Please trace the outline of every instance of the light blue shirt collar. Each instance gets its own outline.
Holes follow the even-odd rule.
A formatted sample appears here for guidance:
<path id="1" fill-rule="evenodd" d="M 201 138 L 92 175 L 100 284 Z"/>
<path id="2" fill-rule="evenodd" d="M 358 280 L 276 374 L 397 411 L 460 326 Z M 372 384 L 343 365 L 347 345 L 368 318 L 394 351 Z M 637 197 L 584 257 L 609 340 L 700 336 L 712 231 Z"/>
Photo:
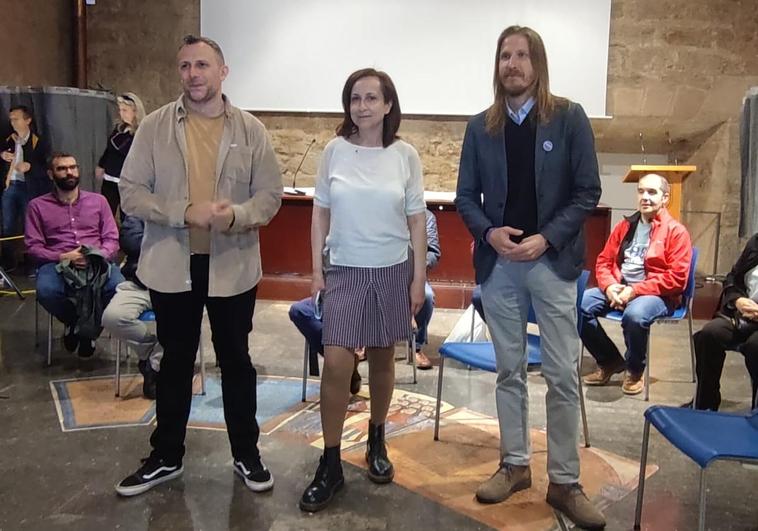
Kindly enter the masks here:
<path id="1" fill-rule="evenodd" d="M 514 112 L 506 102 L 507 112 L 510 119 L 518 125 L 521 125 L 535 104 L 535 100 L 533 96 L 530 96 L 529 98 L 521 107 L 517 112 Z"/>

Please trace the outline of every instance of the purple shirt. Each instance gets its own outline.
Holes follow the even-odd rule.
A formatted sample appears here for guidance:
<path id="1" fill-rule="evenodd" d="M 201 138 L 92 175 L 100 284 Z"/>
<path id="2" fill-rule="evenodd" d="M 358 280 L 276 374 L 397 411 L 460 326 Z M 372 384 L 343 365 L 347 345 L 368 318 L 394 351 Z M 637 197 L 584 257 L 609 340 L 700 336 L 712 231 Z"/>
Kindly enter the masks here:
<path id="1" fill-rule="evenodd" d="M 108 260 L 113 260 L 119 248 L 117 227 L 107 201 L 102 195 L 80 190 L 78 199 L 71 205 L 61 202 L 53 192 L 37 197 L 30 202 L 27 209 L 25 227 L 25 241 L 28 253 L 40 262 L 58 262 L 61 254 L 71 251 L 83 244 L 100 250 Z"/>

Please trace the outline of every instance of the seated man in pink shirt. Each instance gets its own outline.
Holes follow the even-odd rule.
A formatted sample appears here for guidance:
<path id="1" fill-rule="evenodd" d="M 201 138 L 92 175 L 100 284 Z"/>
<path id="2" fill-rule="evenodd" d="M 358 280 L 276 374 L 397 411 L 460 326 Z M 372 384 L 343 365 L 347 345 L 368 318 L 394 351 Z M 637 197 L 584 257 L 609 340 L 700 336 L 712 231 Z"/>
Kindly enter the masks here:
<path id="1" fill-rule="evenodd" d="M 53 191 L 36 198 L 29 203 L 26 214 L 25 237 L 28 252 L 39 264 L 37 275 L 37 299 L 42 306 L 65 325 L 64 345 L 71 353 L 78 347 L 79 357 L 90 358 L 94 352 L 94 337 L 79 337 L 77 308 L 73 301 L 73 289 L 65 282 L 59 266 L 73 266 L 74 271 L 87 269 L 90 255 L 100 254 L 108 263 L 100 294 L 102 306 L 97 307 L 104 308 L 113 296 L 117 285 L 124 280 L 117 267 L 110 263 L 114 259 L 119 248 L 119 236 L 117 227 L 107 201 L 102 195 L 79 190 L 79 168 L 75 158 L 71 154 L 57 152 L 51 156 L 48 173 L 54 184 Z M 97 329 L 99 334 L 100 325 L 98 316 Z"/>

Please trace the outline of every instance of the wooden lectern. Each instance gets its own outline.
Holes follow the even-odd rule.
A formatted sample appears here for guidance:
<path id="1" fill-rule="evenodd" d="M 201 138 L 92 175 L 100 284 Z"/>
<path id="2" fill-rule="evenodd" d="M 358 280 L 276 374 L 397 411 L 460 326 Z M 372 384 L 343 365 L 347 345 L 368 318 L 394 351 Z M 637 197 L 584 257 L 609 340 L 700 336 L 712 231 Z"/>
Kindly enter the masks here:
<path id="1" fill-rule="evenodd" d="M 698 168 L 693 165 L 632 165 L 630 169 L 623 179 L 623 183 L 634 183 L 638 182 L 640 178 L 648 174 L 653 173 L 658 174 L 666 178 L 670 184 L 670 189 L 668 209 L 669 213 L 676 219 L 681 221 L 682 195 L 682 184 L 687 177 Z"/>

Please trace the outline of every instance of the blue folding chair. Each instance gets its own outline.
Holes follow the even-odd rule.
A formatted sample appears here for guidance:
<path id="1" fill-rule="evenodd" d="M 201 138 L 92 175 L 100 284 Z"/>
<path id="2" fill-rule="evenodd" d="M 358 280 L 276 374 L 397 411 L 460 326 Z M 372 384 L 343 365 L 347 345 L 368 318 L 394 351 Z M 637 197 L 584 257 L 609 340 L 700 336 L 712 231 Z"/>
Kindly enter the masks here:
<path id="1" fill-rule="evenodd" d="M 645 421 L 642 444 L 638 490 L 634 528 L 640 529 L 645 480 L 645 473 L 651 424 L 675 447 L 693 460 L 701 468 L 699 487 L 699 531 L 705 531 L 706 468 L 714 461 L 722 459 L 758 463 L 758 410 L 754 410 L 749 416 L 656 405 L 648 408 L 644 415 Z"/>
<path id="2" fill-rule="evenodd" d="M 442 344 L 439 350 L 440 356 L 440 363 L 438 375 L 437 397 L 434 436 L 434 440 L 439 440 L 439 424 L 444 366 L 446 358 L 451 358 L 471 367 L 475 367 L 490 372 L 497 372 L 494 345 L 490 342 L 449 342 Z M 577 362 L 581 413 L 584 433 L 585 446 L 590 447 L 588 426 L 580 371 L 581 357 Z M 526 347 L 529 363 L 533 360 L 540 364 L 540 336 L 527 333 L 527 343 Z M 580 310 L 581 301 L 590 272 L 584 270 L 577 280 L 577 312 L 578 320 L 577 327 L 579 330 L 581 323 L 581 314 Z M 530 306 L 528 318 L 528 322 L 536 324 L 536 318 Z"/>
<path id="3" fill-rule="evenodd" d="M 693 247 L 689 273 L 686 287 L 682 295 L 682 300 L 680 306 L 672 311 L 670 315 L 655 320 L 653 324 L 669 324 L 678 322 L 686 318 L 688 323 L 689 331 L 689 343 L 691 359 L 692 382 L 696 382 L 695 363 L 695 356 L 692 323 L 692 307 L 695 291 L 695 271 L 699 252 L 697 248 Z M 649 376 L 650 358 L 650 340 L 652 332 L 652 324 L 648 338 L 645 359 L 646 360 L 644 374 L 644 400 L 649 401 L 649 386 L 650 380 Z M 613 310 L 604 316 L 608 319 L 619 322 L 621 322 L 623 316 L 623 312 Z"/>

